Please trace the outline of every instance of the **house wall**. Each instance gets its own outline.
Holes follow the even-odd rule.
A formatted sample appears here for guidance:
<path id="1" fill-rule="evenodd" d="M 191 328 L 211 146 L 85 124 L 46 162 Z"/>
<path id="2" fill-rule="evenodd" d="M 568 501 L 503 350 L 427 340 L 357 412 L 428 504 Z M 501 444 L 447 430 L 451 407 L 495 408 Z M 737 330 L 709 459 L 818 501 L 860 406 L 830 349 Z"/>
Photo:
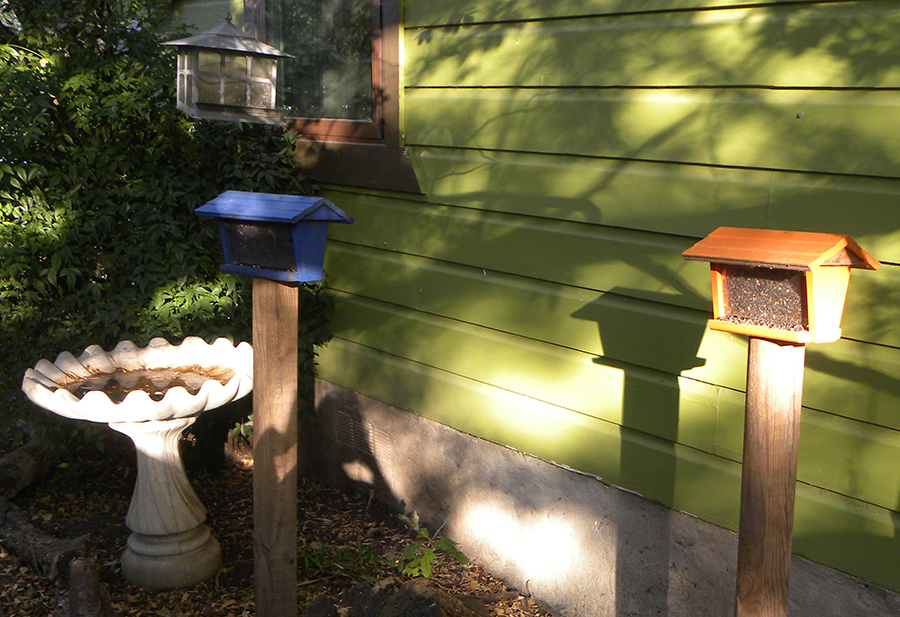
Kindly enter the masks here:
<path id="1" fill-rule="evenodd" d="M 325 266 L 336 303 L 332 342 L 319 355 L 322 379 L 459 431 L 575 470 L 726 530 L 737 529 L 747 341 L 705 328 L 710 309 L 708 265 L 682 260 L 681 252 L 720 225 L 846 233 L 885 265 L 877 272 L 853 272 L 840 342 L 808 347 L 793 548 L 798 556 L 900 592 L 900 272 L 900 108 L 900 1 L 798 2 L 695 0 L 405 0 L 402 129 L 424 196 L 323 185 L 323 195 L 357 219 L 354 225 L 332 227 Z"/>

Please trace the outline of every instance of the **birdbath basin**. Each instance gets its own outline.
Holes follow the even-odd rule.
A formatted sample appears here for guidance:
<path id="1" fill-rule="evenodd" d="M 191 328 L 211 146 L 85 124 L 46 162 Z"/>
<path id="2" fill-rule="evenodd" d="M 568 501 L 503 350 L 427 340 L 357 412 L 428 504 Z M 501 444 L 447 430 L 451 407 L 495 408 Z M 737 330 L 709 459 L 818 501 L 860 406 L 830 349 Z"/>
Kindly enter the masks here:
<path id="1" fill-rule="evenodd" d="M 246 341 L 235 346 L 223 337 L 210 344 L 197 337 L 188 337 L 177 347 L 158 337 L 141 349 L 130 341 L 120 342 L 110 353 L 93 344 L 78 358 L 65 351 L 53 362 L 43 359 L 25 373 L 22 389 L 32 402 L 60 416 L 106 424 L 131 438 L 137 450 L 137 481 L 125 522 L 131 533 L 120 559 L 125 578 L 136 586 L 152 589 L 188 587 L 214 576 L 222 564 L 221 547 L 205 525 L 206 510 L 187 479 L 178 446 L 181 432 L 195 422 L 198 415 L 244 396 L 252 390 L 252 349 Z"/>

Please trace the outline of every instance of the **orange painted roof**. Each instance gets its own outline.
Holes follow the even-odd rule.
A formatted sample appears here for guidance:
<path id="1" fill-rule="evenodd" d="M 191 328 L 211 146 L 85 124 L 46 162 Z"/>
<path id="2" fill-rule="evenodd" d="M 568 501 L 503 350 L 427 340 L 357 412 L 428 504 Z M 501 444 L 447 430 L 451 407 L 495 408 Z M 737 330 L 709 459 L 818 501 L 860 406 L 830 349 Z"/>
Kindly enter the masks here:
<path id="1" fill-rule="evenodd" d="M 847 236 L 821 233 L 720 227 L 682 254 L 686 259 L 736 265 L 758 266 L 798 270 L 807 270 L 821 266 L 845 266 L 875 270 L 881 264 Z"/>

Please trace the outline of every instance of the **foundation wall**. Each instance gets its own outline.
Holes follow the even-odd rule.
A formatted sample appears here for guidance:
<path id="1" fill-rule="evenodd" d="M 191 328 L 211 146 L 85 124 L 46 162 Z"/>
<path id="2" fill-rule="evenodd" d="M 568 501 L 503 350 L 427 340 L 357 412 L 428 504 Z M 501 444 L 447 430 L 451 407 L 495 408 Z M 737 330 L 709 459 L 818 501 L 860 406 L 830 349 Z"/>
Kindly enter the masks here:
<path id="1" fill-rule="evenodd" d="M 737 534 L 667 508 L 594 478 L 466 434 L 321 380 L 316 384 L 316 412 L 302 423 L 302 472 L 323 482 L 375 491 L 376 496 L 401 512 L 417 512 L 429 527 L 457 541 L 470 558 L 521 591 L 530 593 L 562 617 L 689 617 L 733 614 Z M 900 613 L 900 596 L 834 570 L 794 556 L 792 569 L 790 613 L 792 617 L 894 616 Z"/>

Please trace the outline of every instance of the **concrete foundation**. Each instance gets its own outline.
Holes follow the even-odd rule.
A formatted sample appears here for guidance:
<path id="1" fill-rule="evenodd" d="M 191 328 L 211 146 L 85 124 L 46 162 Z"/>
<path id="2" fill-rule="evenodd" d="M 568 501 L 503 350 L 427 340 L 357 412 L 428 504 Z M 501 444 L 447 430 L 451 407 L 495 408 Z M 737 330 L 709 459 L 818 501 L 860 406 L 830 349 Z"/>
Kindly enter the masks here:
<path id="1" fill-rule="evenodd" d="M 432 530 L 442 525 L 441 534 L 454 539 L 469 557 L 517 589 L 530 593 L 563 617 L 665 617 L 728 616 L 733 615 L 737 534 L 675 511 L 590 477 L 477 438 L 320 380 L 316 384 L 316 412 L 301 425 L 301 472 L 330 484 L 352 484 L 369 491 L 399 511 L 417 512 Z M 790 617 L 897 616 L 900 612 L 900 596 L 847 575 L 794 556 L 791 575 Z"/>

